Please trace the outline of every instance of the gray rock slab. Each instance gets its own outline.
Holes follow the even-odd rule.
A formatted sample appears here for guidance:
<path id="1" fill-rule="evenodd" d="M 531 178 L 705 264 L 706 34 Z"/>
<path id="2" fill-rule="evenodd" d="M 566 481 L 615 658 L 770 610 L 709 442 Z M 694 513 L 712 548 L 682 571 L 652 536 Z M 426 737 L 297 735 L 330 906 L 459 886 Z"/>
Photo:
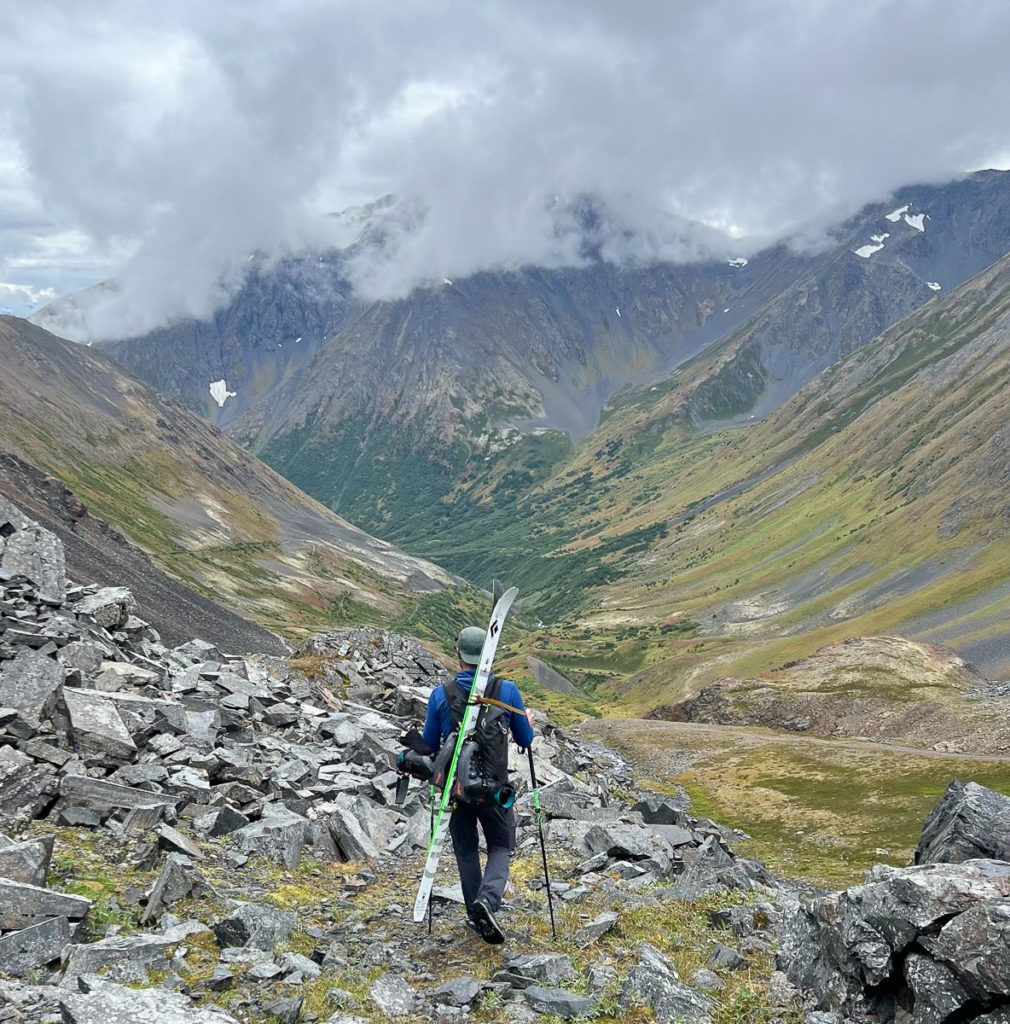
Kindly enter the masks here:
<path id="1" fill-rule="evenodd" d="M 61 996 L 60 1005 L 64 1024 L 238 1024 L 235 1017 L 214 1006 L 196 1007 L 186 996 L 163 989 L 132 989 L 92 976 L 79 982 L 87 989 L 82 992 L 66 992 Z"/>
<path id="2" fill-rule="evenodd" d="M 542 981 L 551 986 L 575 978 L 577 972 L 570 958 L 560 953 L 539 953 L 508 956 L 504 961 L 504 967 L 509 971 L 524 977 Z"/>
<path id="3" fill-rule="evenodd" d="M 9 661 L 0 662 L 0 705 L 17 709 L 25 719 L 37 727 L 53 705 L 58 690 L 64 679 L 64 670 L 60 663 L 36 650 L 21 648 L 15 658 Z"/>
<path id="4" fill-rule="evenodd" d="M 143 924 L 158 920 L 164 911 L 169 909 L 180 900 L 206 892 L 210 888 L 203 877 L 188 858 L 181 854 L 169 853 L 148 896 L 147 904 L 141 919 Z"/>
<path id="5" fill-rule="evenodd" d="M 54 918 L 65 917 L 74 922 L 82 920 L 87 914 L 91 906 L 91 901 L 83 897 L 62 893 L 32 885 L 0 878 L 0 931 L 18 930 Z"/>
<path id="6" fill-rule="evenodd" d="M 48 836 L 43 838 L 14 843 L 0 849 L 0 877 L 40 887 L 45 887 L 54 844 L 54 837 Z"/>
<path id="7" fill-rule="evenodd" d="M 0 819 L 32 819 L 38 816 L 49 803 L 57 788 L 55 775 L 49 766 L 42 766 L 20 751 L 12 747 L 0 747 Z"/>
<path id="8" fill-rule="evenodd" d="M 932 956 L 949 964 L 963 982 L 975 992 L 985 993 L 989 1000 L 1010 996 L 1010 898 L 976 904 L 946 924 L 935 939 L 923 941 Z"/>
<path id="9" fill-rule="evenodd" d="M 167 952 L 179 943 L 180 939 L 170 934 L 139 933 L 126 936 L 115 936 L 92 943 L 70 946 L 67 952 L 67 960 L 63 984 L 76 987 L 76 977 L 98 973 L 113 981 L 136 982 L 145 982 L 149 980 L 149 971 L 156 970 L 162 971 L 168 968 Z"/>
<path id="10" fill-rule="evenodd" d="M 568 1020 L 589 1015 L 595 1004 L 591 997 L 577 994 L 558 988 L 543 987 L 534 985 L 523 989 L 523 995 L 528 1005 L 538 1013 L 555 1015 Z"/>
<path id="11" fill-rule="evenodd" d="M 717 943 L 708 959 L 708 966 L 716 970 L 728 970 L 733 971 L 740 970 L 746 967 L 746 960 L 739 951 L 722 943 Z"/>
<path id="12" fill-rule="evenodd" d="M 619 919 L 619 914 L 614 911 L 608 911 L 600 914 L 592 921 L 578 929 L 573 936 L 574 940 L 581 945 L 586 945 L 595 941 L 615 927 Z"/>
<path id="13" fill-rule="evenodd" d="M 84 806 L 99 810 L 106 810 L 175 806 L 176 802 L 172 797 L 84 776 L 70 775 L 63 777 L 60 783 L 60 796 L 67 805 Z"/>
<path id="14" fill-rule="evenodd" d="M 157 832 L 161 845 L 166 848 L 197 860 L 204 860 L 204 854 L 195 843 L 170 825 L 163 823 L 157 827 Z"/>
<path id="15" fill-rule="evenodd" d="M 351 810 L 342 806 L 328 805 L 327 823 L 330 833 L 341 855 L 345 860 L 353 862 L 377 857 L 379 852 L 375 844 L 363 828 Z"/>
<path id="16" fill-rule="evenodd" d="M 0 936 L 0 970 L 17 977 L 24 977 L 34 970 L 61 958 L 64 948 L 70 941 L 70 923 L 66 917 L 56 917 L 32 926 Z"/>
<path id="17" fill-rule="evenodd" d="M 71 731 L 76 748 L 83 753 L 100 755 L 119 760 L 129 760 L 137 754 L 137 747 L 114 703 L 109 700 L 67 687 L 62 693 L 70 721 Z"/>
<path id="18" fill-rule="evenodd" d="M 683 825 L 686 819 L 686 811 L 689 804 L 689 798 L 685 797 L 650 797 L 642 800 L 635 804 L 633 809 L 642 815 L 642 820 L 647 824 Z"/>
<path id="19" fill-rule="evenodd" d="M 481 983 L 472 977 L 466 976 L 450 980 L 434 991 L 432 998 L 436 1004 L 458 1007 L 468 1006 L 478 997 L 483 987 Z"/>

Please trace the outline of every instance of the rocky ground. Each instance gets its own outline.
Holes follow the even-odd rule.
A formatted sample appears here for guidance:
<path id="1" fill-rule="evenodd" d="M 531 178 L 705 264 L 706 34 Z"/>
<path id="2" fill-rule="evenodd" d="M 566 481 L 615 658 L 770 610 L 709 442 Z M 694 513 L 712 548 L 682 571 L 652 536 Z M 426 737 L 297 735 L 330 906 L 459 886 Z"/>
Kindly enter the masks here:
<path id="1" fill-rule="evenodd" d="M 503 917 L 510 939 L 504 947 L 487 947 L 465 925 L 451 863 L 442 872 L 430 932 L 409 915 L 431 819 L 425 793 L 415 784 L 400 807 L 393 802 L 399 735 L 422 715 L 430 689 L 446 676 L 427 651 L 411 639 L 364 629 L 313 637 L 288 658 L 230 654 L 198 639 L 169 648 L 136 614 L 130 591 L 68 584 L 60 542 L 6 504 L 0 520 L 0 1022 L 219 1024 L 412 1020 L 769 1022 L 912 1021 L 927 1024 L 1007 1024 L 1010 881 L 1010 801 L 978 786 L 952 787 L 927 826 L 915 868 L 878 870 L 865 885 L 834 895 L 774 878 L 763 865 L 734 853 L 739 834 L 693 814 L 682 794 L 659 796 L 639 788 L 630 767 L 608 747 L 574 739 L 541 718 L 535 747 L 545 809 L 557 935 L 553 937 L 529 792 L 520 785 L 520 839 Z"/>

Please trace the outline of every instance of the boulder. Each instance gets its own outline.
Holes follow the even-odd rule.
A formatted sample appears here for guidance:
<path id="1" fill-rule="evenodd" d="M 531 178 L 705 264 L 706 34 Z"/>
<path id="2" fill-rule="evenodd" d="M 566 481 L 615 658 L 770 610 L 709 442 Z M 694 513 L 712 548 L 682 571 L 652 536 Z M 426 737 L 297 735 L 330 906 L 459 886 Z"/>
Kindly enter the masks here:
<path id="1" fill-rule="evenodd" d="M 972 782 L 964 784 L 954 779 L 926 819 L 914 859 L 915 864 L 956 863 L 979 858 L 1010 861 L 1010 797 Z"/>
<path id="2" fill-rule="evenodd" d="M 525 978 L 541 981 L 550 986 L 575 978 L 578 973 L 569 957 L 558 953 L 541 953 L 509 956 L 504 960 L 504 965 L 507 970 Z"/>
<path id="3" fill-rule="evenodd" d="M 105 587 L 100 589 L 95 594 L 83 596 L 76 604 L 76 611 L 80 614 L 91 616 L 98 625 L 110 630 L 115 630 L 125 625 L 137 605 L 132 593 L 125 587 Z"/>
<path id="4" fill-rule="evenodd" d="M 0 821 L 7 819 L 31 819 L 37 817 L 52 801 L 57 785 L 52 769 L 44 768 L 27 755 L 12 747 L 0 747 Z"/>
<path id="5" fill-rule="evenodd" d="M 22 647 L 12 660 L 0 662 L 0 705 L 16 709 L 36 729 L 52 708 L 58 690 L 64 680 L 64 672 L 60 663 L 36 650 Z"/>
<path id="6" fill-rule="evenodd" d="M 450 980 L 434 991 L 432 998 L 436 1004 L 457 1007 L 468 1006 L 476 1000 L 482 989 L 482 984 L 472 977 L 466 976 Z"/>
<path id="7" fill-rule="evenodd" d="M 179 900 L 203 894 L 210 888 L 201 874 L 193 865 L 189 858 L 179 853 L 169 853 L 148 896 L 147 905 L 141 919 L 142 924 L 157 921 L 165 910 L 169 909 Z"/>
<path id="8" fill-rule="evenodd" d="M 256 854 L 270 860 L 282 862 L 290 871 L 298 866 L 306 842 L 309 823 L 307 819 L 281 805 L 269 807 L 261 820 L 238 829 L 232 833 L 232 845 L 243 853 Z"/>
<path id="9" fill-rule="evenodd" d="M 45 888 L 54 845 L 54 837 L 48 836 L 43 838 L 14 843 L 0 849 L 0 877 L 14 881 Z"/>
<path id="10" fill-rule="evenodd" d="M 265 904 L 245 903 L 239 905 L 226 917 L 215 923 L 212 928 L 219 945 L 223 947 L 250 947 L 269 952 L 280 942 L 286 939 L 296 924 L 297 918 L 294 912 L 283 911 Z"/>
<path id="11" fill-rule="evenodd" d="M 373 841 L 365 831 L 351 810 L 346 807 L 338 805 L 328 805 L 327 825 L 332 838 L 344 860 L 352 862 L 378 857 L 378 850 Z"/>
<path id="12" fill-rule="evenodd" d="M 594 920 L 578 929 L 573 936 L 574 940 L 581 945 L 586 945 L 596 940 L 611 930 L 617 923 L 619 919 L 619 914 L 613 910 L 599 914 Z"/>
<path id="13" fill-rule="evenodd" d="M 129 760 L 137 755 L 137 747 L 114 703 L 102 697 L 80 690 L 65 687 L 63 695 L 69 718 L 72 736 L 77 750 L 86 754 L 96 755 L 114 760 Z"/>
<path id="14" fill-rule="evenodd" d="M 77 977 L 99 974 L 111 980 L 127 982 L 147 982 L 151 971 L 166 971 L 169 965 L 167 954 L 193 933 L 193 929 L 187 925 L 161 933 L 138 933 L 125 936 L 114 936 L 91 943 L 70 946 L 66 953 L 67 962 L 63 984 L 75 988 Z"/>
<path id="15" fill-rule="evenodd" d="M 0 569 L 10 576 L 24 576 L 33 582 L 42 598 L 51 603 L 61 603 L 66 599 L 67 588 L 65 555 L 62 543 L 56 536 L 26 516 L 5 498 L 0 497 Z"/>
<path id="16" fill-rule="evenodd" d="M 69 806 L 86 807 L 101 811 L 110 811 L 124 809 L 163 807 L 174 807 L 176 802 L 172 797 L 81 775 L 68 775 L 63 777 L 60 783 L 60 794 L 62 802 Z"/>
<path id="17" fill-rule="evenodd" d="M 628 974 L 622 987 L 619 999 L 620 1004 L 624 1009 L 636 1004 L 644 1005 L 650 1008 L 658 1024 L 671 1024 L 675 1022 L 708 1022 L 714 1005 L 710 999 L 681 983 L 674 969 L 667 962 L 660 952 L 648 943 L 643 943 L 639 950 L 639 962 Z"/>
<path id="18" fill-rule="evenodd" d="M 0 931 L 16 930 L 56 918 L 66 918 L 73 922 L 81 921 L 87 914 L 91 906 L 91 901 L 83 897 L 61 893 L 35 886 L 0 878 Z"/>
<path id="19" fill-rule="evenodd" d="M 871 871 L 865 884 L 809 901 L 787 917 L 778 956 L 779 966 L 793 985 L 812 994 L 818 1010 L 839 1012 L 857 1018 L 886 1014 L 895 997 L 918 1005 L 926 1021 L 932 1013 L 945 1021 L 944 1007 L 966 1005 L 961 989 L 991 1005 L 995 993 L 1010 994 L 1010 968 L 1006 968 L 1010 898 L 1010 863 L 976 859 L 959 864 L 933 864 L 901 869 L 879 866 Z"/>
<path id="20" fill-rule="evenodd" d="M 384 975 L 373 982 L 369 989 L 369 999 L 381 1014 L 390 1017 L 410 1016 L 414 1012 L 416 1001 L 416 994 L 403 977 L 395 975 Z"/>

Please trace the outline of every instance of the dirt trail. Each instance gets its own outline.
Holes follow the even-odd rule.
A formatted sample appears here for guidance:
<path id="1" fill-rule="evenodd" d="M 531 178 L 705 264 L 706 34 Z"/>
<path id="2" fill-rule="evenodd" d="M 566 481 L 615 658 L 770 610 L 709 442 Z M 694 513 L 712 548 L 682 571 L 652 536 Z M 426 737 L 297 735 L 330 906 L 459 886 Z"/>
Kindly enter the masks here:
<path id="1" fill-rule="evenodd" d="M 671 749 L 676 747 L 676 736 L 710 736 L 724 738 L 728 735 L 736 736 L 751 746 L 767 743 L 785 744 L 801 747 L 827 747 L 835 749 L 847 749 L 859 752 L 875 751 L 941 760 L 1000 763 L 1010 763 L 1010 755 L 979 754 L 937 751 L 931 749 L 887 744 L 875 741 L 846 738 L 835 739 L 784 733 L 773 730 L 747 726 L 713 725 L 638 719 L 601 719 L 583 724 L 582 729 L 586 735 L 594 735 L 598 729 L 601 737 L 610 731 L 619 734 L 631 728 L 637 732 L 669 733 Z"/>

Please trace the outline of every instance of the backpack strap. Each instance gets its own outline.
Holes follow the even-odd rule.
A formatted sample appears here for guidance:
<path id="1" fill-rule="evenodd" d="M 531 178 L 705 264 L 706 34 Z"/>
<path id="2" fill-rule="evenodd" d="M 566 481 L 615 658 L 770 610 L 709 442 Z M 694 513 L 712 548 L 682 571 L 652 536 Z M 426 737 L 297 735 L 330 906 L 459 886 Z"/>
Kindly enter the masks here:
<path id="1" fill-rule="evenodd" d="M 448 684 L 443 684 L 442 688 L 449 710 L 451 723 L 455 729 L 459 729 L 467 700 L 467 696 L 463 694 L 453 681 L 452 682 Z"/>
<path id="2" fill-rule="evenodd" d="M 493 706 L 507 710 L 518 715 L 525 716 L 526 711 L 498 700 L 486 697 L 475 699 L 474 703 L 479 704 L 484 704 Z"/>

